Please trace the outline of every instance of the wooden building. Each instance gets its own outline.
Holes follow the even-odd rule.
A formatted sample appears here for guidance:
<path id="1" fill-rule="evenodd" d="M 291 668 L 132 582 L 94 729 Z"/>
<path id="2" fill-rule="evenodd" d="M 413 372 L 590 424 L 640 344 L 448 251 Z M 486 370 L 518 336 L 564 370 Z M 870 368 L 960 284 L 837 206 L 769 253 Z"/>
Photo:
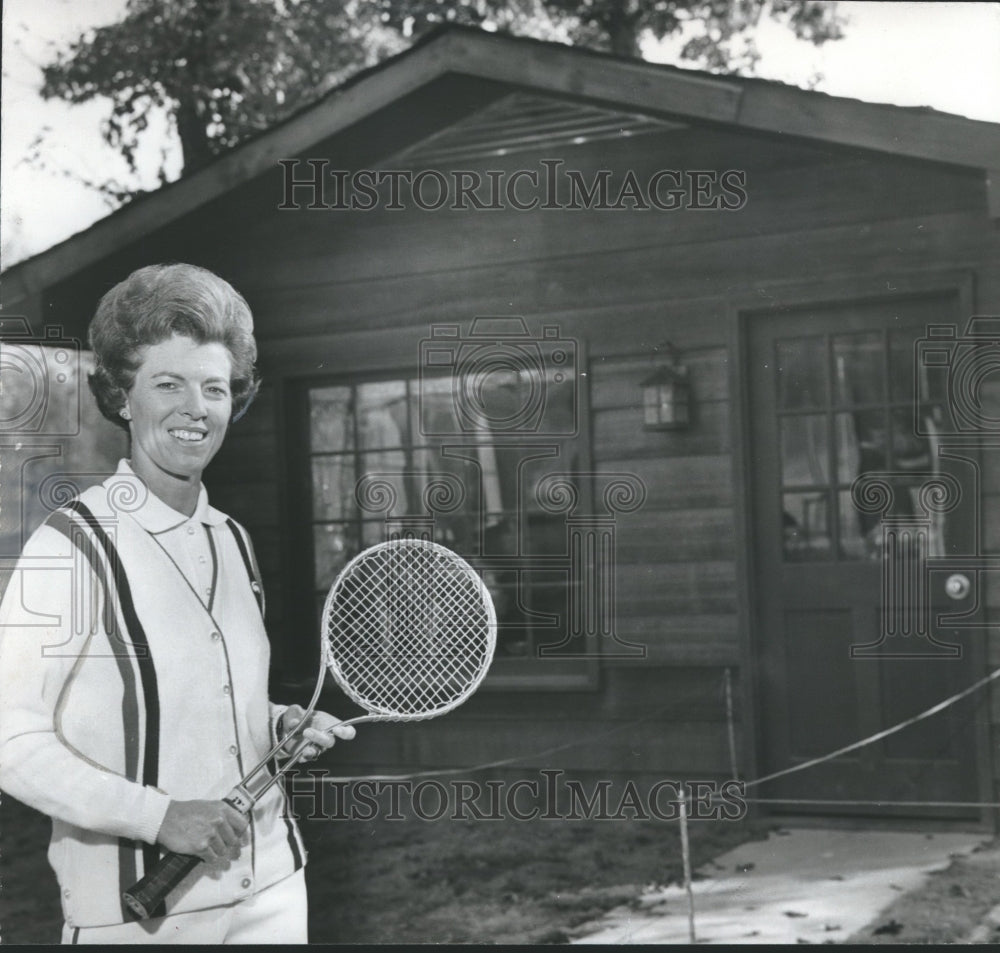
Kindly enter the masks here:
<path id="1" fill-rule="evenodd" d="M 251 528 L 265 577 L 279 693 L 310 677 L 318 602 L 338 567 L 358 548 L 393 531 L 429 532 L 470 556 L 492 585 L 501 617 L 500 652 L 486 687 L 458 712 L 418 727 L 375 727 L 339 755 L 344 772 L 452 768 L 503 762 L 509 772 L 556 768 L 583 778 L 679 779 L 758 778 L 808 761 L 896 724 L 974 683 L 1000 663 L 1000 585 L 992 562 L 1000 553 L 1000 423 L 991 358 L 999 330 L 973 316 L 1000 315 L 1000 127 L 930 111 L 866 104 L 758 80 L 722 77 L 464 29 L 446 29 L 354 80 L 284 124 L 3 274 L 3 314 L 27 316 L 36 335 L 49 323 L 80 339 L 100 294 L 140 264 L 180 259 L 213 268 L 246 294 L 255 314 L 265 388 L 208 473 L 212 501 Z M 784 812 L 919 817 L 991 825 L 1000 761 L 994 754 L 1000 708 L 988 685 L 936 715 L 849 754 L 748 790 Z M 688 423 L 660 429 L 652 418 L 686 403 Z"/>

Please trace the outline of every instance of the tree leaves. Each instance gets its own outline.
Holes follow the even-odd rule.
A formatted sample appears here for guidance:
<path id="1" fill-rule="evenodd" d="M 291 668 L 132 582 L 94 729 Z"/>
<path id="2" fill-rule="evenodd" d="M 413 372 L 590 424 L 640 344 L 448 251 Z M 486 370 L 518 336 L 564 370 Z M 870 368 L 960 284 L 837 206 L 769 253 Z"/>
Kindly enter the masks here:
<path id="1" fill-rule="evenodd" d="M 709 70 L 752 70 L 760 57 L 753 43 L 753 31 L 763 15 L 784 23 L 801 38 L 817 44 L 841 37 L 842 22 L 834 4 L 812 0 L 128 0 L 123 20 L 85 32 L 43 68 L 42 96 L 79 104 L 101 96 L 110 98 L 110 113 L 100 128 L 105 141 L 121 154 L 132 171 L 136 170 L 137 152 L 154 110 L 167 108 L 180 140 L 185 174 L 317 100 L 353 73 L 405 48 L 414 37 L 441 23 L 454 22 L 567 42 L 637 57 L 642 36 L 660 39 L 683 30 L 695 34 L 684 44 L 681 56 Z"/>
<path id="2" fill-rule="evenodd" d="M 270 0 L 129 0 L 124 19 L 81 36 L 43 70 L 42 96 L 80 103 L 101 95 L 111 98 L 111 113 L 101 133 L 134 167 L 135 148 L 145 127 L 144 117 L 152 106 L 167 106 L 172 112 L 183 149 L 185 172 L 194 169 L 326 92 L 351 70 L 367 64 L 366 47 L 346 12 L 347 3 L 340 0 L 297 2 Z"/>

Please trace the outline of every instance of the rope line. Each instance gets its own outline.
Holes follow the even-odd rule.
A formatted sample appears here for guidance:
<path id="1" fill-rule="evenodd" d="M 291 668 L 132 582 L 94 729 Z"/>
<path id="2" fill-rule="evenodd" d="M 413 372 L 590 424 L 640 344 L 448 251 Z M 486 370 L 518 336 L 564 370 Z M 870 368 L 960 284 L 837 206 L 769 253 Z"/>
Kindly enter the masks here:
<path id="1" fill-rule="evenodd" d="M 368 775 L 341 777 L 323 777 L 324 781 L 331 783 L 348 783 L 361 780 L 400 781 L 429 777 L 444 777 L 477 772 L 510 765 L 526 759 L 537 759 L 610 736 L 653 719 L 674 707 L 676 703 L 659 708 L 643 717 L 600 733 L 535 752 L 463 768 L 430 770 L 401 774 Z M 910 726 L 945 710 L 1000 677 L 1000 667 L 971 685 L 927 709 L 888 728 L 826 754 L 744 783 L 746 789 L 822 764 L 890 736 Z M 917 806 L 940 807 L 1000 807 L 1000 803 L 986 802 L 920 802 L 852 801 L 805 799 L 754 799 L 746 798 L 747 802 L 762 803 L 847 805 L 852 806 Z"/>
<path id="2" fill-rule="evenodd" d="M 1000 676 L 1000 667 L 959 692 L 926 710 L 897 724 L 851 744 L 842 747 L 826 755 L 818 757 L 745 783 L 748 788 L 818 765 L 885 738 L 907 727 L 942 711 L 983 687 Z"/>
<path id="3" fill-rule="evenodd" d="M 901 807 L 940 807 L 963 808 L 969 807 L 982 808 L 1000 808 L 1000 802 L 923 801 L 883 801 L 861 800 L 811 799 L 776 798 L 744 798 L 745 803 L 772 804 L 785 804 L 855 806 Z"/>

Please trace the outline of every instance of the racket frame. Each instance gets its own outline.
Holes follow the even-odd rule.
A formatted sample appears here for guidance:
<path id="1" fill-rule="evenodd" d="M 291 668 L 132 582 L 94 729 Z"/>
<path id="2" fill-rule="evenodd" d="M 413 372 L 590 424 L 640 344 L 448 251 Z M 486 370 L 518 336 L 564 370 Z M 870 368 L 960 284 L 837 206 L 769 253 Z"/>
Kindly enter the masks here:
<path id="1" fill-rule="evenodd" d="M 460 556 L 447 548 L 431 541 L 406 538 L 386 541 L 369 547 L 356 555 L 340 570 L 325 599 L 321 627 L 319 669 L 312 697 L 298 724 L 275 743 L 268 752 L 222 800 L 243 815 L 248 815 L 263 795 L 302 759 L 310 743 L 304 739 L 285 759 L 280 757 L 288 742 L 305 730 L 319 700 L 328 673 L 351 700 L 366 709 L 366 713 L 340 722 L 326 731 L 330 735 L 338 728 L 369 722 L 404 722 L 426 720 L 454 710 L 474 693 L 490 668 L 496 644 L 496 616 L 492 598 L 480 574 Z M 458 695 L 446 704 L 425 712 L 405 713 L 375 710 L 353 687 L 333 657 L 329 642 L 328 619 L 338 593 L 357 565 L 379 552 L 390 548 L 416 548 L 432 550 L 456 564 L 456 569 L 478 582 L 480 600 L 487 613 L 487 644 L 479 670 Z M 122 893 L 124 901 L 139 918 L 147 919 L 172 889 L 203 861 L 198 857 L 171 852 L 166 854 L 140 881 Z M 276 766 L 272 772 L 269 767 L 273 760 Z"/>

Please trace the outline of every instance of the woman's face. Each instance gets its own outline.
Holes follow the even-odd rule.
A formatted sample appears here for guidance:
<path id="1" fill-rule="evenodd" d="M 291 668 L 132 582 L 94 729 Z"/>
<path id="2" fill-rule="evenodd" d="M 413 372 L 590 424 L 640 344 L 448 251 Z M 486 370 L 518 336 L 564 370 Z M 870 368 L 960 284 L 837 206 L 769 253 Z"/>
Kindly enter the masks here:
<path id="1" fill-rule="evenodd" d="M 126 402 L 126 409 L 131 418 L 132 466 L 141 477 L 156 476 L 155 471 L 186 480 L 197 479 L 221 446 L 231 417 L 232 403 L 230 383 L 232 363 L 228 349 L 220 343 L 199 344 L 191 338 L 174 334 L 170 339 L 141 349 L 142 360 Z"/>

